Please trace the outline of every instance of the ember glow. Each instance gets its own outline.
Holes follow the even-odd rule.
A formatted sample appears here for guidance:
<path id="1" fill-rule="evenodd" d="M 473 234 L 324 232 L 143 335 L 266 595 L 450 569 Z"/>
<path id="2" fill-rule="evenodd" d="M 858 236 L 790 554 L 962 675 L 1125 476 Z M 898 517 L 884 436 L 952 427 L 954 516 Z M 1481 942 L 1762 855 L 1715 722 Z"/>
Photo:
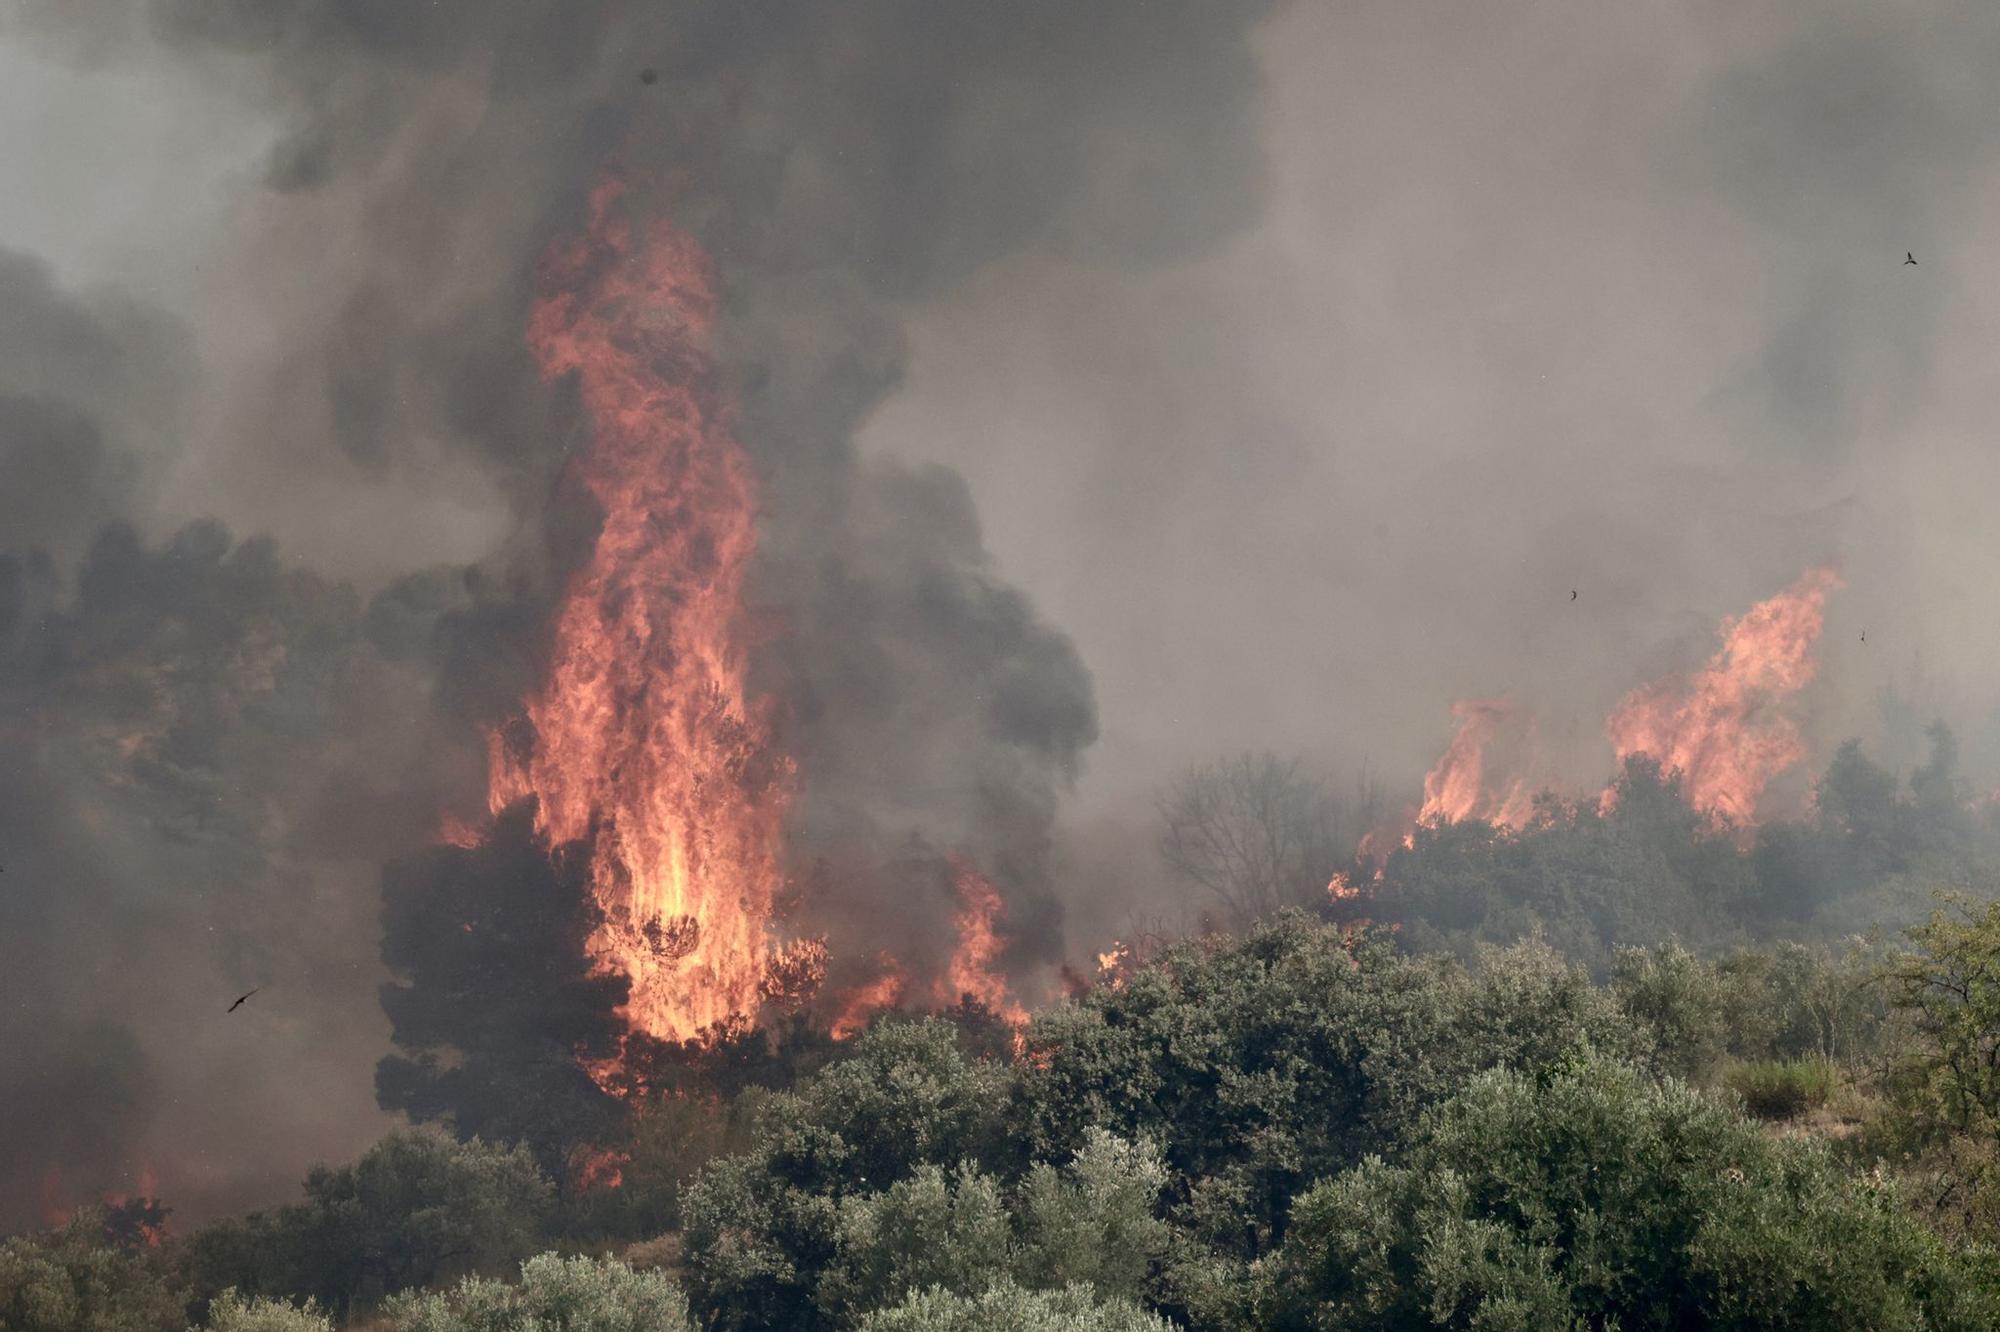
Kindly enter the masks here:
<path id="1" fill-rule="evenodd" d="M 595 436 L 573 466 L 604 515 L 591 558 L 574 576 L 560 610 L 548 680 L 525 706 L 532 735 L 495 734 L 490 744 L 492 809 L 532 795 L 540 828 L 556 843 L 585 839 L 593 849 L 593 890 L 607 918 L 588 943 L 596 962 L 632 977 L 625 1015 L 635 1031 L 683 1041 L 778 994 L 790 1000 L 824 976 L 824 947 L 776 945 L 771 922 L 794 767 L 771 741 L 769 704 L 747 695 L 743 586 L 755 544 L 756 482 L 716 387 L 709 346 L 716 305 L 708 259 L 691 237 L 665 224 L 637 225 L 619 211 L 620 186 L 608 183 L 594 194 L 589 232 L 545 255 L 527 337 L 546 378 L 574 375 Z"/>
<path id="2" fill-rule="evenodd" d="M 1817 671 L 1816 647 L 1823 625 L 1826 599 L 1842 583 L 1834 569 L 1811 569 L 1780 594 L 1758 604 L 1739 619 L 1724 620 L 1722 645 L 1705 667 L 1691 678 L 1664 680 L 1630 693 L 1606 724 L 1619 760 L 1642 751 L 1682 774 L 1687 798 L 1695 808 L 1719 814 L 1743 826 L 1752 823 L 1763 791 L 1774 777 L 1807 756 L 1797 724 L 1777 706 L 1811 681 Z"/>

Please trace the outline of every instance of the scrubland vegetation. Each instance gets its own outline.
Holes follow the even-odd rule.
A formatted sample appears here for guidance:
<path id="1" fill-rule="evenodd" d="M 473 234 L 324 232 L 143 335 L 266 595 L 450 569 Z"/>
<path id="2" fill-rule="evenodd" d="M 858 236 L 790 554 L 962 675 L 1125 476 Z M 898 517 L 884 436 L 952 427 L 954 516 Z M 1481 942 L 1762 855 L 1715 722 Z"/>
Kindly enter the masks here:
<path id="1" fill-rule="evenodd" d="M 619 1186 L 563 1163 L 584 1143 L 459 1140 L 452 1119 L 388 1138 L 353 1165 L 313 1170 L 294 1204 L 160 1238 L 160 1208 L 127 1203 L 0 1246 L 0 1326 L 25 1332 L 313 1332 L 340 1326 L 398 1332 L 637 1332 L 655 1329 L 941 1330 L 1750 1328 L 1987 1329 L 2000 1325 L 2000 912 L 1992 900 L 2000 831 L 1963 790 L 1942 731 L 1930 763 L 1903 782 L 1849 747 L 1821 779 L 1814 817 L 1746 835 L 1695 816 L 1659 771 L 1636 761 L 1601 808 L 1548 802 L 1525 830 L 1470 823 L 1420 829 L 1387 859 L 1372 895 L 1313 899 L 1306 867 L 1216 892 L 1230 929 L 1142 940 L 1090 990 L 1036 1015 L 1018 1037 L 974 1004 L 941 1015 L 884 1017 L 854 1040 L 741 1031 L 634 1099 L 622 1122 L 587 1146 L 615 1165 Z M 1267 807 L 1313 819 L 1321 794 L 1302 788 Z"/>

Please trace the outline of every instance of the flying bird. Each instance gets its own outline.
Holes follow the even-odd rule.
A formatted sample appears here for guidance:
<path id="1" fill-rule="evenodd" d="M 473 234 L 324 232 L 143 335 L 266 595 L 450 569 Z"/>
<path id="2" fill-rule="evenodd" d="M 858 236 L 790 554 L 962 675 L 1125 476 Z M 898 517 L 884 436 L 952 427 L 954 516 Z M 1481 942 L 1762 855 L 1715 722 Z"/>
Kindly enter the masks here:
<path id="1" fill-rule="evenodd" d="M 656 71 L 652 67 L 648 67 L 641 70 L 639 76 L 640 83 L 650 86 L 656 82 L 658 76 Z"/>
<path id="2" fill-rule="evenodd" d="M 242 1006 L 246 1000 L 259 991 L 262 987 L 257 987 L 242 995 L 233 1002 L 226 1011 L 232 1013 L 238 1008 Z"/>
<path id="3" fill-rule="evenodd" d="M 1913 265 L 1917 264 L 1912 252 L 1906 252 L 1906 257 L 1905 266 Z"/>
<path id="4" fill-rule="evenodd" d="M 1577 591 L 1573 589 L 1571 595 L 1571 600 L 1574 601 L 1576 600 L 1578 595 Z"/>

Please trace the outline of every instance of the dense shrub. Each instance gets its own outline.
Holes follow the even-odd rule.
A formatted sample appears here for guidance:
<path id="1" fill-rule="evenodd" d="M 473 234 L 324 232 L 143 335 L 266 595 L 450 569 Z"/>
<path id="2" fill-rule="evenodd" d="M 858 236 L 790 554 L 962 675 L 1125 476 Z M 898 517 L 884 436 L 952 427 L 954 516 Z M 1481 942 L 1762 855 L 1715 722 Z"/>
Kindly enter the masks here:
<path id="1" fill-rule="evenodd" d="M 254 1298 L 247 1300 L 231 1289 L 211 1303 L 208 1317 L 200 1332 L 334 1332 L 334 1324 L 311 1301 L 302 1307 L 289 1302 Z"/>
<path id="2" fill-rule="evenodd" d="M 1403 1164 L 1372 1159 L 1302 1195 L 1285 1248 L 1261 1273 L 1252 1326 L 1276 1328 L 1549 1328 L 1810 1327 L 1818 1329 L 1991 1328 L 2000 1317 L 2000 1296 L 1987 1253 L 1955 1255 L 1910 1217 L 1891 1187 L 1871 1177 L 1851 1177 L 1814 1144 L 1775 1141 L 1729 1109 L 1676 1082 L 1657 1085 L 1629 1066 L 1592 1056 L 1540 1079 L 1514 1071 L 1488 1072 L 1431 1114 Z"/>
<path id="3" fill-rule="evenodd" d="M 525 1149 L 487 1146 L 475 1140 L 462 1143 L 429 1133 L 391 1134 L 350 1167 L 315 1167 L 305 1180 L 305 1202 L 208 1226 L 189 1239 L 186 1263 L 198 1296 L 208 1296 L 232 1287 L 248 1295 L 313 1299 L 338 1316 L 373 1305 L 392 1292 L 472 1272 L 504 1270 L 543 1244 L 554 1192 Z"/>
<path id="4" fill-rule="evenodd" d="M 111 1244 L 101 1213 L 85 1210 L 60 1229 L 33 1236 L 16 1237 L 0 1242 L 0 1327 L 10 1332 L 183 1332 L 185 1299 L 154 1252 Z"/>
<path id="5" fill-rule="evenodd" d="M 396 1332 L 692 1332 L 685 1299 L 670 1279 L 660 1273 L 636 1271 L 619 1262 L 544 1253 L 522 1264 L 518 1285 L 469 1276 L 447 1292 L 409 1293 L 390 1299 L 385 1310 Z"/>
<path id="6" fill-rule="evenodd" d="M 1740 1097 L 1749 1113 L 1763 1120 L 1789 1120 L 1827 1104 L 1839 1084 L 1838 1068 L 1823 1058 L 1813 1057 L 1795 1060 L 1751 1062 L 1732 1067 L 1724 1074 L 1723 1084 Z"/>
<path id="7" fill-rule="evenodd" d="M 1026 1036 L 1018 1097 L 1019 1140 L 1034 1159 L 1064 1159 L 1094 1126 L 1158 1143 L 1171 1174 L 1176 1219 L 1208 1244 L 1248 1262 L 1280 1240 L 1292 1196 L 1314 1180 L 1395 1145 L 1425 1107 L 1441 1100 L 1479 1069 L 1506 1063 L 1537 1068 L 1581 1044 L 1637 1055 L 1634 1029 L 1606 993 L 1541 945 L 1486 951 L 1471 971 L 1447 957 L 1408 958 L 1379 932 L 1353 936 L 1292 915 L 1232 943 L 1189 943 L 1170 948 L 1115 989 L 1103 988 L 1035 1019 Z"/>
<path id="8" fill-rule="evenodd" d="M 1099 1299 L 1087 1285 L 1056 1291 L 1031 1291 L 1004 1282 L 974 1296 L 936 1289 L 914 1294 L 897 1306 L 872 1314 L 859 1325 L 862 1332 L 1170 1332 L 1171 1324 L 1129 1302 Z"/>

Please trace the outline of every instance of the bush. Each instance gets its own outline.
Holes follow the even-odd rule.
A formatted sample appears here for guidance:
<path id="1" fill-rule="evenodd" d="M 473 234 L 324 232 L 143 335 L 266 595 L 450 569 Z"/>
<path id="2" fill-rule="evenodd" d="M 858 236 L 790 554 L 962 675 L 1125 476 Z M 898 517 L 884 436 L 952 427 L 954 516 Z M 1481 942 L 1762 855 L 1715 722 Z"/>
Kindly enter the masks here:
<path id="1" fill-rule="evenodd" d="M 1630 1066 L 1590 1057 L 1540 1079 L 1507 1070 L 1482 1075 L 1427 1120 L 1404 1165 L 1372 1160 L 1307 1192 L 1296 1205 L 1292 1232 L 1277 1260 L 1260 1271 L 1254 1326 L 1273 1329 L 1534 1328 L 1810 1327 L 1817 1329 L 1973 1329 L 2000 1326 L 2000 1290 L 1985 1252 L 1954 1253 L 1913 1219 L 1894 1190 L 1874 1178 L 1851 1178 L 1816 1144 L 1775 1140 L 1737 1113 L 1673 1081 L 1658 1087 Z"/>
<path id="2" fill-rule="evenodd" d="M 540 1246 L 553 1198 L 552 1187 L 526 1150 L 455 1141 L 428 1132 L 391 1134 L 350 1167 L 315 1167 L 305 1180 L 306 1201 L 268 1213 L 216 1223 L 190 1237 L 186 1261 L 198 1296 L 209 1296 L 228 1288 L 266 1297 L 313 1298 L 336 1317 L 378 1303 L 390 1293 L 466 1273 L 503 1270 Z"/>
<path id="3" fill-rule="evenodd" d="M 1615 950 L 1611 983 L 1623 1011 L 1650 1029 L 1658 1045 L 1661 1066 L 1679 1076 L 1692 1079 L 1704 1078 L 1724 1053 L 1729 1033 L 1727 991 L 1715 969 L 1674 942 L 1648 948 L 1622 947 Z"/>
<path id="4" fill-rule="evenodd" d="M 1788 1120 L 1824 1106 L 1832 1097 L 1839 1083 L 1839 1069 L 1830 1061 L 1816 1056 L 1803 1059 L 1749 1062 L 1732 1067 L 1724 1074 L 1724 1085 L 1741 1097 L 1747 1112 L 1760 1119 L 1770 1121 Z"/>
<path id="5" fill-rule="evenodd" d="M 86 1209 L 60 1230 L 0 1241 L 0 1327 L 10 1332 L 181 1332 L 186 1327 L 184 1294 L 170 1282 L 155 1253 L 107 1246 L 102 1213 Z"/>
<path id="6" fill-rule="evenodd" d="M 689 1289 L 698 1313 L 721 1328 L 815 1328 L 829 1325 L 830 1311 L 853 1297 L 819 1289 L 829 1269 L 842 1260 L 843 1239 L 879 1222 L 878 1233 L 894 1238 L 912 1213 L 953 1205 L 941 1172 L 989 1167 L 1004 1156 L 1002 1121 L 1011 1074 L 1005 1065 L 966 1056 L 950 1023 L 928 1020 L 880 1022 L 854 1040 L 850 1056 L 791 1091 L 770 1097 L 751 1151 L 712 1164 L 683 1196 Z M 873 1218 L 847 1201 L 885 1193 L 910 1180 L 918 1180 Z M 900 1276 L 854 1275 L 864 1287 Z M 900 1259 L 884 1256 L 893 1272 Z"/>
<path id="7" fill-rule="evenodd" d="M 1397 1145 L 1425 1107 L 1440 1102 L 1476 1071 L 1503 1063 L 1539 1069 L 1581 1043 L 1633 1054 L 1651 1046 L 1605 992 L 1543 945 L 1484 950 L 1474 971 L 1447 957 L 1403 957 L 1383 931 L 1353 936 L 1292 914 L 1237 941 L 1177 944 L 1114 988 L 1096 988 L 1079 1002 L 1036 1016 L 1018 1068 L 1018 1137 L 1034 1160 L 1072 1157 L 1094 1127 L 1157 1144 L 1170 1173 L 1174 1218 L 1205 1244 L 1251 1262 L 1281 1242 L 1291 1198 L 1312 1182 Z"/>
<path id="8" fill-rule="evenodd" d="M 859 1323 L 860 1332 L 1171 1332 L 1172 1325 L 1128 1302 L 1100 1300 L 1089 1287 L 1080 1285 L 1053 1292 L 1031 1292 L 1010 1283 L 1001 1283 L 974 1297 L 937 1289 L 916 1293 L 894 1308 L 874 1313 Z"/>
<path id="9" fill-rule="evenodd" d="M 204 1332 L 334 1332 L 333 1323 L 309 1300 L 302 1308 L 286 1302 L 254 1298 L 247 1301 L 231 1289 L 212 1302 L 207 1320 L 202 1325 Z"/>
<path id="10" fill-rule="evenodd" d="M 519 1285 L 471 1276 L 446 1293 L 409 1293 L 393 1297 L 384 1308 L 396 1332 L 693 1332 L 685 1299 L 671 1280 L 659 1272 L 637 1272 L 620 1262 L 544 1253 L 523 1263 Z"/>

